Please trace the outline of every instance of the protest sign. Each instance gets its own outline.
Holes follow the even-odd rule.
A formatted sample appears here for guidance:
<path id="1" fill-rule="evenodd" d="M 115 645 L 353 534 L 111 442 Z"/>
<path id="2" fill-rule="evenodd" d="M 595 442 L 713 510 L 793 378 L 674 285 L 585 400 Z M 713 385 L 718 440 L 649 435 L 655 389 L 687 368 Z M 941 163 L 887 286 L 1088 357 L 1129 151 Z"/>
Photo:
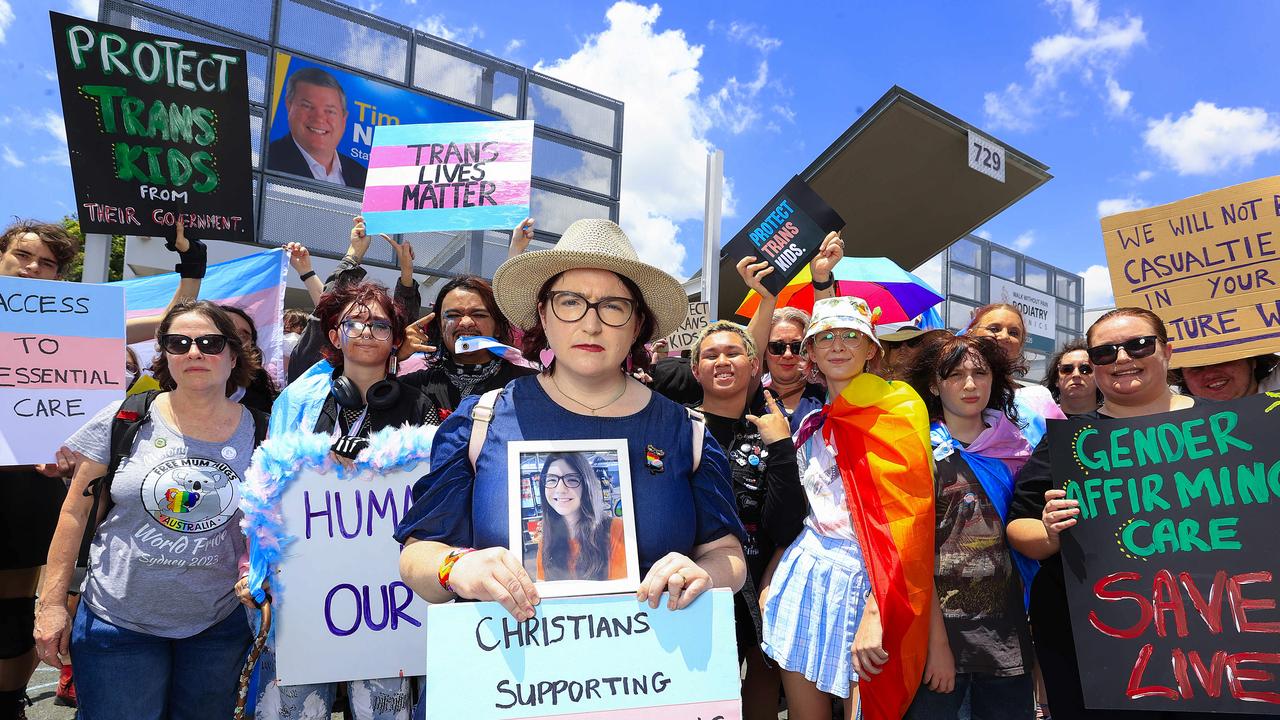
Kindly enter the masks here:
<path id="1" fill-rule="evenodd" d="M 53 39 L 70 158 L 82 231 L 92 233 L 173 236 L 176 218 L 183 217 L 188 231 L 199 237 L 244 241 L 253 240 L 253 205 L 246 54 L 241 50 L 136 31 L 51 12 Z"/>
<path id="2" fill-rule="evenodd" d="M 1102 218 L 1101 225 L 1117 307 L 1136 306 L 1150 309 L 1162 318 L 1168 329 L 1173 352 L 1172 367 L 1194 367 L 1280 351 L 1280 231 L 1280 175 L 1221 189 L 1165 205 Z"/>
<path id="3" fill-rule="evenodd" d="M 678 352 L 692 347 L 693 342 L 701 331 L 709 325 L 709 304 L 705 302 L 690 302 L 688 313 L 684 321 L 675 332 L 667 337 L 669 350 Z"/>
<path id="4" fill-rule="evenodd" d="M 656 610 L 636 601 L 634 595 L 543 599 L 534 618 L 520 623 L 496 602 L 462 603 L 431 606 L 427 648 L 428 677 L 425 702 L 427 720 L 466 718 L 500 720 L 549 717 L 636 720 L 659 717 L 671 720 L 733 720 L 741 717 L 732 592 L 713 589 L 682 610 L 669 611 L 664 600 Z"/>
<path id="5" fill-rule="evenodd" d="M 394 85 L 375 81 L 358 74 L 277 51 L 275 58 L 269 137 L 266 167 L 270 170 L 353 188 L 364 188 L 375 126 L 488 120 L 491 116 Z M 330 169 L 317 176 L 303 152 Z"/>
<path id="6" fill-rule="evenodd" d="M 837 231 L 844 227 L 845 221 L 815 192 L 798 177 L 793 177 L 745 227 L 726 244 L 723 254 L 735 262 L 749 255 L 773 264 L 774 272 L 762 279 L 764 286 L 776 295 L 817 253 L 822 241 L 829 232 Z"/>
<path id="7" fill-rule="evenodd" d="M 99 285 L 0 276 L 0 466 L 51 462 L 64 440 L 107 405 L 124 397 L 124 293 L 122 289 Z"/>
<path id="8" fill-rule="evenodd" d="M 1199 403 L 1189 410 L 1125 419 L 1078 419 L 1049 424 L 1053 475 L 1082 509 L 1078 524 L 1063 533 L 1061 555 L 1085 703 L 1089 708 L 1280 715 L 1280 614 L 1275 607 L 1280 590 L 1272 539 L 1280 501 L 1280 393 L 1255 395 L 1228 403 Z"/>
<path id="9" fill-rule="evenodd" d="M 460 230 L 511 229 L 529 216 L 533 134 L 533 121 L 495 121 L 417 125 L 382 125 L 375 130 L 362 209 L 369 233 L 397 233 Z"/>
<path id="10" fill-rule="evenodd" d="M 418 675 L 426 672 L 422 649 L 426 641 L 426 603 L 399 579 L 399 546 L 393 537 L 394 528 L 412 505 L 412 487 L 427 471 L 434 426 L 406 427 L 379 431 L 370 436 L 370 447 L 357 458 L 354 472 L 342 473 L 327 459 L 331 437 L 302 431 L 271 436 L 255 454 L 241 502 L 253 565 L 267 568 L 275 612 L 274 626 L 277 676 L 281 686 Z"/>
<path id="11" fill-rule="evenodd" d="M 1057 343 L 1056 322 L 1056 299 L 1051 295 L 993 276 L 989 277 L 991 303 L 1001 302 L 1015 305 L 1020 311 L 1026 324 L 1027 338 L 1025 347 L 1049 353 L 1054 352 Z"/>

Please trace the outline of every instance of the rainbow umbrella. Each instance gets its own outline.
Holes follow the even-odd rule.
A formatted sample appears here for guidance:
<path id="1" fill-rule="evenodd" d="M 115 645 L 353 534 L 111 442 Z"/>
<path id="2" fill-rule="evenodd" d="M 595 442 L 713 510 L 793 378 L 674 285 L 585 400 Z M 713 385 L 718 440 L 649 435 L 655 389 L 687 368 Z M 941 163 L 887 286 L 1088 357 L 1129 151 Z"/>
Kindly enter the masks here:
<path id="1" fill-rule="evenodd" d="M 867 258 L 845 257 L 834 267 L 837 295 L 863 298 L 871 308 L 880 307 L 879 323 L 910 321 L 944 300 L 943 296 L 916 275 L 903 269 L 892 260 L 882 257 Z M 814 295 L 810 270 L 807 266 L 779 292 L 778 305 L 795 307 L 812 312 Z M 754 316 L 760 300 L 758 293 L 751 290 L 736 311 L 738 315 L 749 318 Z"/>

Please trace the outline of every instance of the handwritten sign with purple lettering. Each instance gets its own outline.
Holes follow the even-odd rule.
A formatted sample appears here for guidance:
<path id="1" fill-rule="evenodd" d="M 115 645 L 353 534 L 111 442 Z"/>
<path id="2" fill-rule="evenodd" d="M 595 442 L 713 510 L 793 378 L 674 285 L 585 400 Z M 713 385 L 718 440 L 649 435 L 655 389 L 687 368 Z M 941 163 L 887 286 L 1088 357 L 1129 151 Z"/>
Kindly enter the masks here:
<path id="1" fill-rule="evenodd" d="M 120 287 L 0 276 L 0 466 L 51 462 L 65 439 L 105 406 L 124 397 L 124 290 Z"/>
<path id="2" fill-rule="evenodd" d="M 242 501 L 252 564 L 268 566 L 275 612 L 276 674 L 281 686 L 418 675 L 425 673 L 426 605 L 399 577 L 399 544 L 393 539 L 394 528 L 412 505 L 412 487 L 427 471 L 434 426 L 385 429 L 370 436 L 370 448 L 359 455 L 354 473 L 340 473 L 327 459 L 330 438 L 325 434 L 289 433 L 271 436 L 256 452 Z"/>
<path id="3" fill-rule="evenodd" d="M 408 125 L 384 125 L 376 127 L 371 150 L 362 208 L 367 230 L 372 233 L 402 233 L 461 230 L 511 229 L 529 216 L 533 121 L 494 121 Z"/>

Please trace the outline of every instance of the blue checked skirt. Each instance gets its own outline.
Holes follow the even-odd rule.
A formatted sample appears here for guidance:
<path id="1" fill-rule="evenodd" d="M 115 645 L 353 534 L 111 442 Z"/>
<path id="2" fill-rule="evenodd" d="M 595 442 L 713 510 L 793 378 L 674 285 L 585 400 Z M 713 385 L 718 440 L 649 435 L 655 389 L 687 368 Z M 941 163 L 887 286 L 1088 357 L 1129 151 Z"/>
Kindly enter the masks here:
<path id="1" fill-rule="evenodd" d="M 802 674 L 821 691 L 843 698 L 849 698 L 851 685 L 858 681 L 852 663 L 852 645 L 866 602 L 866 596 L 871 586 L 857 541 L 831 538 L 819 534 L 806 525 L 800 537 L 784 552 L 770 584 L 772 591 L 763 608 L 763 652 L 784 669 Z"/>

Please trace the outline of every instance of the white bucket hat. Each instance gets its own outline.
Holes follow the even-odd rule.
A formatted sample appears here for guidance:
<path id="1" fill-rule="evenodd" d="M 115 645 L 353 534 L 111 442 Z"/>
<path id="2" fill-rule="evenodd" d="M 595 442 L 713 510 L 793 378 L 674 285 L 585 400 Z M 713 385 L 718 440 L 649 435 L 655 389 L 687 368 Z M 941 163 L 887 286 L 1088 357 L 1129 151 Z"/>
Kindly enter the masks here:
<path id="1" fill-rule="evenodd" d="M 872 310 L 863 299 L 849 296 L 820 299 L 814 303 L 812 316 L 803 340 L 806 344 L 811 338 L 820 333 L 831 329 L 844 328 L 856 330 L 867 336 L 878 346 L 881 346 L 873 329 L 873 324 L 880 314 L 880 308 Z"/>
<path id="2" fill-rule="evenodd" d="M 603 219 L 581 219 L 570 225 L 552 249 L 527 252 L 507 260 L 495 272 L 492 285 L 498 306 L 510 321 L 525 330 L 532 328 L 537 320 L 538 292 L 550 278 L 571 269 L 599 269 L 611 271 L 632 281 L 640 290 L 643 300 L 654 316 L 657 326 L 652 336 L 640 339 L 645 342 L 670 335 L 683 323 L 688 311 L 688 298 L 679 282 L 666 273 L 639 260 L 632 243 L 617 224 Z"/>

